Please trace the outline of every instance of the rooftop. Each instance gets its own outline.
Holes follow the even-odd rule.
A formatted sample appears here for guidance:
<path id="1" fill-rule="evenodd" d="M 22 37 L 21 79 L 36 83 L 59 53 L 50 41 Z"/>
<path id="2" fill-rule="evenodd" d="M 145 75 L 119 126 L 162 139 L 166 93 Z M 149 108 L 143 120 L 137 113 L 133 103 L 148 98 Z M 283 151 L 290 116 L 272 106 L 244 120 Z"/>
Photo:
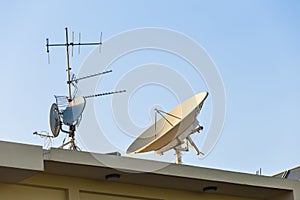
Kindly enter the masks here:
<path id="1" fill-rule="evenodd" d="M 175 189 L 197 192 L 203 192 L 204 188 L 213 186 L 217 188 L 216 193 L 220 194 L 267 199 L 272 199 L 272 197 L 284 195 L 293 192 L 294 196 L 300 198 L 300 182 L 296 181 L 256 175 L 205 168 L 185 165 L 145 160 L 119 156 L 59 149 L 44 150 L 39 146 L 20 144 L 0 141 L 0 182 L 4 182 L 17 183 L 36 174 L 50 174 L 82 178 L 103 181 L 107 181 L 108 178 L 115 178 L 117 182 L 162 188 Z"/>

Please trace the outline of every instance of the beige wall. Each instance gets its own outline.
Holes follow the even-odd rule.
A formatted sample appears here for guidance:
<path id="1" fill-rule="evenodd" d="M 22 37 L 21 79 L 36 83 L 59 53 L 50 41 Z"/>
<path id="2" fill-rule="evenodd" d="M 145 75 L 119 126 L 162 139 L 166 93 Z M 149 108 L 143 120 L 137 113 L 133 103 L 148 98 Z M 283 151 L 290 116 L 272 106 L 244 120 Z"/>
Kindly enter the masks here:
<path id="1" fill-rule="evenodd" d="M 149 187 L 119 183 L 108 181 L 96 181 L 84 179 L 43 174 L 39 174 L 23 181 L 19 184 L 0 183 L 0 199 L 3 200 L 9 199 L 10 200 L 18 199 L 27 200 L 69 200 L 98 200 L 102 199 L 109 200 L 114 200 L 118 199 L 121 200 L 144 199 L 170 199 L 174 200 L 179 199 L 191 199 L 189 200 L 197 199 L 218 200 L 222 199 L 227 200 L 254 200 L 251 198 L 244 198 L 201 193 L 192 192 Z"/>
<path id="2" fill-rule="evenodd" d="M 12 200 L 16 199 L 29 200 L 41 199 L 46 200 L 54 199 L 59 200 L 65 200 L 66 198 L 67 190 L 61 189 L 55 189 L 47 187 L 30 186 L 26 185 L 6 184 L 0 183 L 0 199 L 3 200 Z"/>

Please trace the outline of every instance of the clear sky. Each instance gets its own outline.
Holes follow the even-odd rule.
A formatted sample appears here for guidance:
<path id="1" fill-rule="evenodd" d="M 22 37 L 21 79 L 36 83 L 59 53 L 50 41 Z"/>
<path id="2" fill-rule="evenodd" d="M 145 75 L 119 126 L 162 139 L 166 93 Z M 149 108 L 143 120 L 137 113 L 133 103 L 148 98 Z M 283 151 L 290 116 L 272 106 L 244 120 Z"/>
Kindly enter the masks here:
<path id="1" fill-rule="evenodd" d="M 48 121 L 48 114 L 50 106 L 55 100 L 53 95 L 67 95 L 64 49 L 51 49 L 51 64 L 47 65 L 47 57 L 44 40 L 49 37 L 51 42 L 64 42 L 64 28 L 68 27 L 77 33 L 81 32 L 83 41 L 92 42 L 97 41 L 102 30 L 104 41 L 120 33 L 131 29 L 147 27 L 159 27 L 178 31 L 192 38 L 204 48 L 216 65 L 222 78 L 226 93 L 226 117 L 222 134 L 213 151 L 204 159 L 199 159 L 191 152 L 184 158 L 187 164 L 252 173 L 262 167 L 263 174 L 270 175 L 283 170 L 300 165 L 299 153 L 300 83 L 300 2 L 295 0 L 279 1 L 264 0 L 234 1 L 114 1 L 55 1 L 12 1 L 2 2 L 0 8 L 0 17 L 1 31 L 0 35 L 1 97 L 1 140 L 42 145 L 44 140 L 32 135 L 33 130 L 49 130 Z M 119 71 L 120 62 L 113 65 L 113 73 L 108 77 L 121 76 L 131 70 L 130 64 L 140 65 L 151 62 L 156 52 L 150 53 L 131 55 L 123 60 L 127 67 Z M 73 72 L 78 72 L 82 63 L 94 48 L 82 48 L 81 55 L 76 55 L 72 60 Z M 137 93 L 132 99 L 133 104 L 151 103 L 160 98 L 146 102 L 147 97 Z M 142 113 L 132 105 L 128 110 L 136 120 L 143 119 Z M 175 64 L 178 60 L 162 53 L 155 58 L 164 57 L 164 62 Z M 158 94 L 166 94 L 161 87 L 144 89 L 157 89 Z M 192 87 L 198 92 L 207 89 L 200 84 L 199 88 Z M 150 125 L 146 118 L 139 122 L 143 125 Z M 171 109 L 176 102 L 171 101 L 166 110 Z M 62 140 L 58 138 L 52 145 L 58 146 Z M 124 146 L 128 146 L 131 141 L 124 141 Z M 172 96 L 167 93 L 164 100 Z M 101 141 L 96 141 L 101 145 Z"/>

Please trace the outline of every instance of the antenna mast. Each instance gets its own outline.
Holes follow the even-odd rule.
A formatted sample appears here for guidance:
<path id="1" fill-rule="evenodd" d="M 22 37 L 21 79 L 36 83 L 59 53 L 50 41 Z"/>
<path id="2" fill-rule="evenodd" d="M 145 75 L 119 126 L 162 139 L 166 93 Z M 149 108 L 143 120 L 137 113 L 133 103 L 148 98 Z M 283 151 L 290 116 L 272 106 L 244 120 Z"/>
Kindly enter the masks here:
<path id="1" fill-rule="evenodd" d="M 69 42 L 69 36 L 68 29 L 66 26 L 65 31 L 65 43 L 50 44 L 48 37 L 46 40 L 46 50 L 48 54 L 48 63 L 50 63 L 50 56 L 49 52 L 50 48 L 48 47 L 57 47 L 66 46 L 66 64 L 67 78 L 68 92 L 68 96 L 61 96 L 64 100 L 62 99 L 63 105 L 59 105 L 59 96 L 56 96 L 56 103 L 53 104 L 50 111 L 50 127 L 54 137 L 58 137 L 59 131 L 69 134 L 69 137 L 71 137 L 71 140 L 65 143 L 65 139 L 60 147 L 63 148 L 68 145 L 70 145 L 70 149 L 75 150 L 79 149 L 75 144 L 75 136 L 76 126 L 79 125 L 86 102 L 85 99 L 90 98 L 109 95 L 126 92 L 126 90 L 113 91 L 85 96 L 78 97 L 72 96 L 72 84 L 75 89 L 74 94 L 76 94 L 77 87 L 76 84 L 78 81 L 100 75 L 106 74 L 112 72 L 112 70 L 110 70 L 89 75 L 83 77 L 77 78 L 75 76 L 71 77 L 71 71 L 69 50 L 69 46 L 73 47 L 72 48 L 72 57 L 73 55 L 74 46 L 78 46 L 78 53 L 80 53 L 80 45 L 99 45 L 99 54 L 101 50 L 102 40 L 102 31 L 100 37 L 100 41 L 92 43 L 81 43 L 81 35 L 79 32 L 79 42 L 74 44 L 74 32 L 72 32 L 72 40 L 73 41 Z M 69 127 L 69 131 L 63 130 L 62 126 L 63 124 Z M 65 105 L 64 101 L 67 102 L 65 107 L 63 106 Z"/>
<path id="2" fill-rule="evenodd" d="M 71 88 L 71 81 L 70 72 L 71 74 L 70 70 L 71 71 L 69 59 L 69 45 L 73 45 L 71 44 L 69 44 L 68 39 L 68 29 L 66 26 L 65 30 L 66 34 L 66 45 L 65 43 L 66 49 L 66 60 L 67 68 L 67 72 L 68 82 L 67 80 L 68 88 L 68 96 L 69 94 L 68 98 L 69 102 L 72 101 Z"/>

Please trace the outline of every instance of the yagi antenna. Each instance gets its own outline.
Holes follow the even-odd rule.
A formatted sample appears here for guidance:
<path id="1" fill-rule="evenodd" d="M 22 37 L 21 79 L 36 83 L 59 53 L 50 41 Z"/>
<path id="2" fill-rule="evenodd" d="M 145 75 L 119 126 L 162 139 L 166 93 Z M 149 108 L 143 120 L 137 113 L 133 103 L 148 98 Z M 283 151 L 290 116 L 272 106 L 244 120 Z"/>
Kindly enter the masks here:
<path id="1" fill-rule="evenodd" d="M 96 97 L 110 95 L 120 93 L 126 92 L 126 90 L 121 90 L 119 91 L 114 91 L 102 93 L 96 94 L 85 96 L 83 97 L 86 98 L 95 98 Z"/>
<path id="2" fill-rule="evenodd" d="M 48 55 L 48 63 L 50 63 L 49 50 L 51 49 L 48 47 L 58 47 L 65 46 L 66 48 L 66 61 L 67 65 L 66 69 L 68 78 L 67 82 L 68 86 L 68 97 L 70 102 L 72 101 L 71 88 L 71 74 L 70 76 L 71 69 L 69 59 L 69 47 L 72 46 L 72 50 L 74 46 L 78 46 L 80 48 L 81 45 L 89 46 L 94 45 L 102 45 L 102 40 L 101 42 L 102 34 L 101 32 L 100 38 L 100 42 L 92 43 L 81 43 L 81 35 L 79 32 L 79 41 L 78 43 L 70 42 L 68 40 L 68 29 L 67 27 L 65 28 L 66 42 L 64 43 L 51 44 L 50 45 L 48 37 L 46 40 L 46 48 Z M 72 34 L 72 35 L 74 39 L 74 34 Z M 80 49 L 79 52 L 80 54 Z M 73 53 L 73 50 L 72 51 Z"/>
<path id="3" fill-rule="evenodd" d="M 94 74 L 86 76 L 79 78 L 75 78 L 70 81 L 72 82 L 76 82 L 76 83 L 80 80 L 81 80 L 93 77 L 100 75 L 106 74 L 112 72 L 112 70 L 107 70 L 109 71 L 106 71 Z"/>

